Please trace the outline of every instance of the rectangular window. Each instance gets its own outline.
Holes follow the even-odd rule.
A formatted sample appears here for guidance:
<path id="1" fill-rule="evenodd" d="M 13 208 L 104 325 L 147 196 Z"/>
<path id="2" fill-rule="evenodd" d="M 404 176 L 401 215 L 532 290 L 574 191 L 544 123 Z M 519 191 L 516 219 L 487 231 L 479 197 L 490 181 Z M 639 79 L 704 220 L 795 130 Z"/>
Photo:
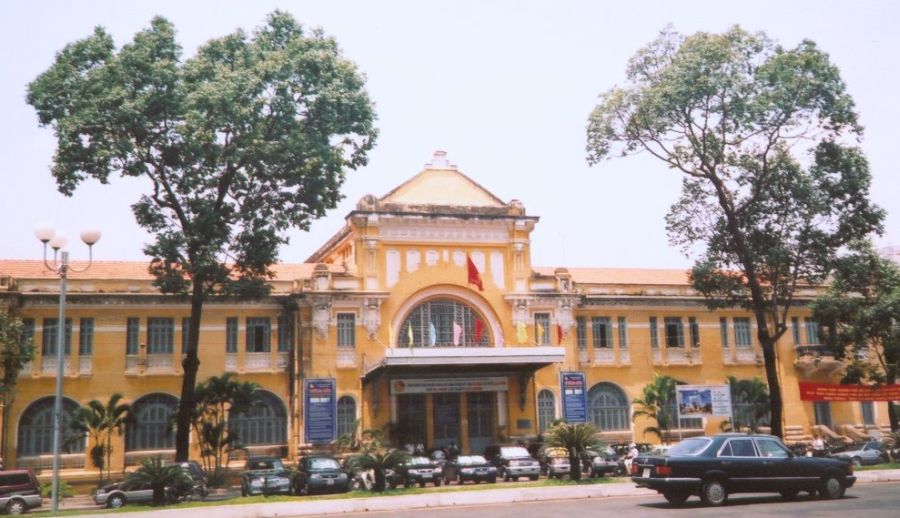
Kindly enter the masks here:
<path id="1" fill-rule="evenodd" d="M 810 345 L 816 345 L 820 344 L 819 337 L 819 330 L 818 325 L 813 319 L 806 318 L 805 320 L 807 336 L 807 343 Z"/>
<path id="2" fill-rule="evenodd" d="M 94 325 L 94 318 L 80 318 L 79 335 L 79 355 L 85 356 L 92 355 L 93 351 Z"/>
<path id="3" fill-rule="evenodd" d="M 752 345 L 752 340 L 750 319 L 745 317 L 736 317 L 733 319 L 733 323 L 735 338 L 735 343 L 736 347 L 745 348 L 750 348 Z"/>
<path id="4" fill-rule="evenodd" d="M 270 352 L 270 319 L 263 317 L 246 318 L 246 348 L 247 352 Z"/>
<path id="5" fill-rule="evenodd" d="M 651 344 L 651 348 L 659 348 L 658 328 L 657 317 L 649 317 L 650 336 Z"/>
<path id="6" fill-rule="evenodd" d="M 618 325 L 619 345 L 620 349 L 626 349 L 628 345 L 627 342 L 627 330 L 626 317 L 618 317 Z"/>
<path id="7" fill-rule="evenodd" d="M 664 317 L 666 347 L 684 347 L 684 334 L 683 325 L 681 317 Z"/>
<path id="8" fill-rule="evenodd" d="M 126 355 L 137 355 L 139 347 L 139 336 L 140 320 L 136 317 L 128 317 L 126 323 Z"/>
<path id="9" fill-rule="evenodd" d="M 579 350 L 586 350 L 587 346 L 587 338 L 586 321 L 585 317 L 576 317 L 576 333 L 577 345 Z"/>
<path id="10" fill-rule="evenodd" d="M 535 313 L 534 317 L 535 321 L 535 336 L 537 345 L 550 345 L 551 343 L 550 313 Z"/>
<path id="11" fill-rule="evenodd" d="M 596 348 L 607 348 L 612 347 L 612 326 L 610 317 L 592 317 L 593 346 Z"/>
<path id="12" fill-rule="evenodd" d="M 57 328 L 58 319 L 54 318 L 47 318 L 43 320 L 42 356 L 52 356 L 57 354 L 57 342 L 58 341 Z M 72 325 L 71 319 L 66 319 L 65 323 L 64 354 L 68 356 L 71 351 Z"/>
<path id="13" fill-rule="evenodd" d="M 700 345 L 700 339 L 699 326 L 696 317 L 689 317 L 689 326 L 690 332 L 691 344 L 693 348 L 698 348 Z"/>
<path id="14" fill-rule="evenodd" d="M 226 353 L 237 353 L 238 345 L 238 317 L 226 317 Z"/>
<path id="15" fill-rule="evenodd" d="M 278 334 L 278 352 L 287 352 L 292 351 L 294 339 L 294 321 L 293 314 L 284 314 L 279 317 L 278 325 L 279 329 Z"/>
<path id="16" fill-rule="evenodd" d="M 355 347 L 355 314 L 351 313 L 337 313 L 337 345 L 340 347 Z"/>
<path id="17" fill-rule="evenodd" d="M 875 418 L 874 403 L 871 401 L 862 401 L 860 403 L 862 416 L 863 420 L 863 424 L 868 425 L 875 425 Z"/>
<path id="18" fill-rule="evenodd" d="M 727 349 L 729 345 L 728 323 L 726 317 L 720 317 L 720 334 L 721 344 L 723 349 Z"/>
<path id="19" fill-rule="evenodd" d="M 152 317 L 147 319 L 147 354 L 171 354 L 174 349 L 174 318 L 156 318 Z"/>
<path id="20" fill-rule="evenodd" d="M 188 350 L 189 342 L 189 337 L 191 320 L 190 317 L 183 317 L 181 321 L 181 351 L 183 355 Z"/>
<path id="21" fill-rule="evenodd" d="M 830 406 L 829 402 L 825 401 L 814 401 L 814 412 L 816 424 L 826 426 L 831 428 L 832 424 Z"/>
<path id="22" fill-rule="evenodd" d="M 793 340 L 795 345 L 800 345 L 801 343 L 800 333 L 799 318 L 797 317 L 791 317 Z"/>

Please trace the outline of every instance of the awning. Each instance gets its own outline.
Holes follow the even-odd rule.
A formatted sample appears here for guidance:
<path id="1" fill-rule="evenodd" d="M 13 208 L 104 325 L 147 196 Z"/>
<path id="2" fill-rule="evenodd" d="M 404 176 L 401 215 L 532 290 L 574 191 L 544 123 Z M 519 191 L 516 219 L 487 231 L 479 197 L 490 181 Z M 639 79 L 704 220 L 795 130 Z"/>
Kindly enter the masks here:
<path id="1" fill-rule="evenodd" d="M 565 357 L 564 347 L 538 346 L 536 347 L 475 347 L 393 348 L 385 349 L 385 357 L 365 366 L 363 377 L 367 379 L 383 373 L 408 373 L 425 369 L 438 371 L 455 370 L 463 367 L 468 371 L 482 371 L 489 370 L 494 372 L 513 371 L 533 371 L 551 364 L 562 362 Z"/>

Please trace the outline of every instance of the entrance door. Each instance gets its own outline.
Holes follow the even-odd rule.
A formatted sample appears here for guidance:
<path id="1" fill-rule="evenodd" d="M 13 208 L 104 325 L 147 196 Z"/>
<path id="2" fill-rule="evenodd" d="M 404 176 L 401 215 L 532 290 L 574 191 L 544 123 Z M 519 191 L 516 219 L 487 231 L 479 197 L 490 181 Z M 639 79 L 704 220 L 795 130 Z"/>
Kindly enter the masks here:
<path id="1" fill-rule="evenodd" d="M 487 446 L 494 442 L 494 418 L 495 396 L 494 392 L 479 392 L 477 393 L 466 393 L 467 403 L 469 450 L 471 454 L 481 454 Z"/>
<path id="2" fill-rule="evenodd" d="M 426 411 L 425 396 L 421 394 L 397 395 L 397 415 L 398 419 L 395 432 L 396 437 L 390 438 L 399 442 L 398 447 L 403 447 L 409 444 L 425 443 L 426 437 Z"/>
<path id="3" fill-rule="evenodd" d="M 460 397 L 458 393 L 449 393 L 445 394 L 433 394 L 434 412 L 434 447 L 447 447 L 452 442 L 460 445 Z"/>

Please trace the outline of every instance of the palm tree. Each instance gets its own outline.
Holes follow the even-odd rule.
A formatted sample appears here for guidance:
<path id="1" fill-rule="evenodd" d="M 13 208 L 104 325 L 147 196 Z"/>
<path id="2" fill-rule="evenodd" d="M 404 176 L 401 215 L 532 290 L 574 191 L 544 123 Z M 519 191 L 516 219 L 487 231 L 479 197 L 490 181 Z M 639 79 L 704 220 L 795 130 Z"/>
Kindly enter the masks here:
<path id="1" fill-rule="evenodd" d="M 125 488 L 133 488 L 148 487 L 153 490 L 153 505 L 157 506 L 166 504 L 167 489 L 178 495 L 185 491 L 189 491 L 192 486 L 192 480 L 185 470 L 179 464 L 168 464 L 160 456 L 155 457 L 148 457 L 141 460 L 140 467 L 134 472 L 128 475 L 124 484 Z"/>
<path id="2" fill-rule="evenodd" d="M 574 424 L 562 422 L 551 427 L 546 433 L 546 443 L 550 445 L 565 448 L 568 452 L 570 464 L 570 479 L 575 480 L 581 480 L 581 473 L 582 459 L 589 448 L 598 446 L 601 442 L 597 435 L 598 429 L 591 424 L 578 423 Z"/>
<path id="3" fill-rule="evenodd" d="M 656 372 L 651 382 L 643 388 L 641 397 L 632 402 L 639 407 L 633 414 L 633 420 L 641 416 L 656 420 L 656 426 L 644 427 L 643 434 L 651 433 L 656 435 L 660 440 L 669 437 L 672 424 L 677 417 L 673 410 L 677 381 L 669 376 L 661 376 Z"/>
<path id="4" fill-rule="evenodd" d="M 768 422 L 769 414 L 769 394 L 767 385 L 759 378 L 739 380 L 732 376 L 727 376 L 727 382 L 730 387 L 732 406 L 741 405 L 743 410 L 739 415 L 733 415 L 732 419 L 722 423 L 722 427 L 730 426 L 733 431 L 738 431 L 745 426 L 753 433 L 758 433 L 759 427 Z"/>
<path id="5" fill-rule="evenodd" d="M 123 396 L 119 393 L 114 393 L 106 404 L 96 400 L 91 400 L 86 406 L 80 407 L 76 410 L 69 426 L 75 433 L 70 440 L 81 440 L 87 437 L 93 444 L 89 453 L 93 464 L 99 470 L 100 478 L 99 485 L 103 486 L 103 468 L 107 469 L 107 479 L 110 475 L 112 448 L 112 438 L 114 434 L 122 435 L 125 426 L 135 420 L 129 404 L 120 403 Z"/>
<path id="6" fill-rule="evenodd" d="M 384 492 L 386 485 L 386 478 L 385 471 L 388 469 L 394 469 L 409 458 L 409 454 L 403 450 L 395 449 L 390 449 L 386 450 L 374 450 L 351 457 L 350 462 L 351 469 L 354 471 L 363 471 L 372 470 L 374 473 L 374 483 L 373 490 L 377 492 Z"/>

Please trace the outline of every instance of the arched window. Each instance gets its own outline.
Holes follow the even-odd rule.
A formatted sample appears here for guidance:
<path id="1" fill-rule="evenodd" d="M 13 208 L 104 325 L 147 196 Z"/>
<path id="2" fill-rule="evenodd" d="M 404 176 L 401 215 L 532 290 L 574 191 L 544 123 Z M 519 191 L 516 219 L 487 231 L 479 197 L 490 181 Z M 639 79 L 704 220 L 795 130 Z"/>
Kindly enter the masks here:
<path id="1" fill-rule="evenodd" d="M 449 299 L 433 299 L 417 306 L 406 318 L 398 330 L 397 347 L 451 346 L 486 347 L 492 342 L 487 321 L 472 308 L 458 301 Z"/>
<path id="2" fill-rule="evenodd" d="M 175 445 L 174 431 L 170 425 L 170 420 L 178 408 L 178 399 L 171 395 L 160 393 L 155 393 L 141 397 L 132 404 L 132 414 L 135 418 L 135 423 L 127 425 L 125 447 L 126 451 L 155 450 L 173 449 Z"/>
<path id="3" fill-rule="evenodd" d="M 537 398 L 538 412 L 538 421 L 539 431 L 542 432 L 548 429 L 556 418 L 555 399 L 553 392 L 547 389 L 545 389 L 540 391 Z"/>
<path id="4" fill-rule="evenodd" d="M 39 399 L 30 404 L 23 412 L 19 421 L 18 433 L 17 456 L 21 457 L 53 454 L 53 422 L 54 396 L 48 396 Z M 62 404 L 62 443 L 64 451 L 70 453 L 79 453 L 84 451 L 86 442 L 82 439 L 78 440 L 73 439 L 74 434 L 69 427 L 72 416 L 79 406 L 75 401 L 63 397 Z"/>
<path id="5" fill-rule="evenodd" d="M 245 446 L 264 445 L 277 445 L 286 444 L 286 427 L 287 423 L 285 406 L 279 397 L 269 391 L 259 390 L 255 392 L 257 400 L 245 411 L 229 415 L 228 427 L 231 433 L 236 435 L 239 443 Z"/>
<path id="6" fill-rule="evenodd" d="M 625 393 L 616 385 L 604 382 L 594 385 L 589 392 L 589 411 L 591 423 L 602 431 L 621 431 L 630 429 L 629 416 L 629 404 Z"/>
<path id="7" fill-rule="evenodd" d="M 337 403 L 337 431 L 338 437 L 355 432 L 356 416 L 356 403 L 352 396 L 342 396 Z"/>

